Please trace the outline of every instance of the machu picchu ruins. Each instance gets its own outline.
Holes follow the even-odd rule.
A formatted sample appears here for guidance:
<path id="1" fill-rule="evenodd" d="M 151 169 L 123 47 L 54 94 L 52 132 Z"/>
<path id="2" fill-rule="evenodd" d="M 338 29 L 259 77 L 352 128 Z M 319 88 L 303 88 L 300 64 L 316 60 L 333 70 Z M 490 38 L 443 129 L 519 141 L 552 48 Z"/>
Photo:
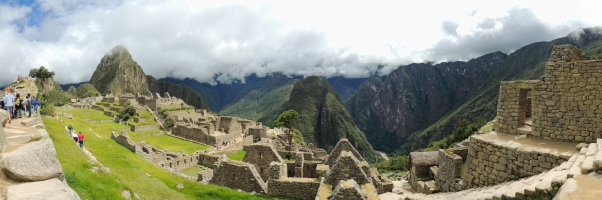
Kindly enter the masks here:
<path id="1" fill-rule="evenodd" d="M 571 45 L 561 45 L 553 47 L 549 60 L 545 67 L 545 73 L 539 80 L 529 80 L 505 81 L 500 84 L 495 131 L 477 134 L 449 149 L 443 149 L 433 152 L 411 152 L 408 166 L 408 185 L 417 193 L 407 192 L 398 198 L 405 199 L 512 199 L 538 198 L 543 194 L 552 193 L 552 197 L 567 198 L 570 193 L 574 199 L 579 197 L 570 189 L 563 189 L 567 181 L 580 186 L 582 191 L 596 190 L 597 186 L 589 184 L 602 170 L 602 131 L 600 115 L 602 98 L 602 88 L 599 83 L 602 77 L 602 60 L 584 56 L 581 50 Z"/>

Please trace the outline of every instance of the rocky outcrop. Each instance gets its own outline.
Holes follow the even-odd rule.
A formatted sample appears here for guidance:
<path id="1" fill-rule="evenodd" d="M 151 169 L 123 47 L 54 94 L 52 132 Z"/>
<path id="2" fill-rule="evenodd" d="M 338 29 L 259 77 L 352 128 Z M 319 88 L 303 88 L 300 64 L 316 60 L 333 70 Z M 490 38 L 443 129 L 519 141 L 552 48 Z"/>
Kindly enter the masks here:
<path id="1" fill-rule="evenodd" d="M 80 198 L 74 190 L 70 188 L 67 184 L 55 178 L 44 181 L 20 184 L 8 187 L 6 196 L 8 200 L 18 199 L 37 200 L 79 200 Z"/>
<path id="2" fill-rule="evenodd" d="M 3 158 L 0 162 L 0 166 L 5 174 L 11 178 L 18 181 L 44 181 L 53 178 L 62 177 L 63 174 L 62 169 L 52 142 L 50 139 L 44 139 L 36 142 L 29 143 L 11 152 L 4 154 Z"/>
<path id="3" fill-rule="evenodd" d="M 6 128 L 6 124 L 8 123 L 8 112 L 2 109 L 0 109 L 0 122 L 4 128 L 5 126 Z"/>

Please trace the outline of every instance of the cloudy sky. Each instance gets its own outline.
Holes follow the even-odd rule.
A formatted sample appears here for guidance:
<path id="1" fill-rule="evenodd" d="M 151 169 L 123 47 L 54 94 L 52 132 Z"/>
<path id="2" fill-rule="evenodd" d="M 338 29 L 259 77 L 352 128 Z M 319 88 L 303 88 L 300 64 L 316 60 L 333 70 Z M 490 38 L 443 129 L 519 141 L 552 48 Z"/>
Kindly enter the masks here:
<path id="1" fill-rule="evenodd" d="M 575 29 L 602 25 L 599 9 L 602 3 L 598 1 L 474 1 L 343 1 L 339 0 L 329 1 L 224 1 L 162 0 L 158 1 L 98 0 L 28 0 L 22 1 L 0 0 L 0 85 L 6 85 L 20 74 L 27 75 L 31 68 L 44 66 L 56 72 L 55 79 L 63 84 L 88 81 L 103 55 L 116 45 L 124 45 L 147 74 L 159 77 L 193 78 L 202 82 L 226 82 L 255 73 L 259 76 L 279 71 L 285 74 L 360 77 L 376 74 L 385 75 L 399 66 L 413 62 L 466 60 L 496 51 L 509 53 L 527 44 L 539 41 L 546 41 L 565 36 Z"/>

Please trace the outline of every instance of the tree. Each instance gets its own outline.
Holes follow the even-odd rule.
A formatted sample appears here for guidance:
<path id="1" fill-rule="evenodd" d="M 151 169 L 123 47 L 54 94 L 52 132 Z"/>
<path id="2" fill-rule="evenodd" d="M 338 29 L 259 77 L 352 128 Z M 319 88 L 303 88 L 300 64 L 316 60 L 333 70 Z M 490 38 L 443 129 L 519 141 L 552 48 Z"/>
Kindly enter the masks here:
<path id="1" fill-rule="evenodd" d="M 43 66 L 41 66 L 41 67 L 37 69 L 35 68 L 31 69 L 29 75 L 30 77 L 35 78 L 41 79 L 43 80 L 48 78 L 52 78 L 55 74 L 55 72 L 50 71 Z"/>
<path id="2" fill-rule="evenodd" d="M 132 105 L 128 103 L 120 109 L 118 114 L 118 118 L 123 121 L 127 121 L 135 115 L 136 115 L 136 108 Z"/>
<path id="3" fill-rule="evenodd" d="M 292 147 L 292 138 L 293 140 L 292 133 L 293 131 L 292 126 L 294 121 L 298 119 L 298 113 L 294 110 L 289 110 L 282 113 L 273 124 L 274 127 L 282 127 L 286 128 L 285 131 L 288 140 L 289 146 L 289 154 L 291 153 Z"/>
<path id="4" fill-rule="evenodd" d="M 67 91 L 67 92 L 73 96 L 74 97 L 78 97 L 76 89 L 74 86 L 70 86 Z"/>

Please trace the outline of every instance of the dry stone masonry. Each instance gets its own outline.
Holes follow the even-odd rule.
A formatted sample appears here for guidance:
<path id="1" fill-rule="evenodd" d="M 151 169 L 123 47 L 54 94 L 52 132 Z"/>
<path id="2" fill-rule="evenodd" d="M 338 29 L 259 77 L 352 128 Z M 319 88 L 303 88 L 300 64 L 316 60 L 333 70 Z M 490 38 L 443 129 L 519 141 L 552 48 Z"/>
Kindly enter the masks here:
<path id="1" fill-rule="evenodd" d="M 500 85 L 496 122 L 497 126 L 495 131 L 471 136 L 467 143 L 467 147 L 439 150 L 437 160 L 430 158 L 432 153 L 411 153 L 409 165 L 409 181 L 414 189 L 424 195 L 409 195 L 404 197 L 410 199 L 456 199 L 529 198 L 537 192 L 555 194 L 557 187 L 573 177 L 593 172 L 602 172 L 602 116 L 602 60 L 595 60 L 582 54 L 581 50 L 571 45 L 553 46 L 550 58 L 545 67 L 545 74 L 538 80 L 503 81 Z M 454 192 L 428 195 L 439 190 L 443 192 Z M 578 146 L 577 142 L 586 142 Z M 556 183 L 556 189 L 551 185 Z"/>

